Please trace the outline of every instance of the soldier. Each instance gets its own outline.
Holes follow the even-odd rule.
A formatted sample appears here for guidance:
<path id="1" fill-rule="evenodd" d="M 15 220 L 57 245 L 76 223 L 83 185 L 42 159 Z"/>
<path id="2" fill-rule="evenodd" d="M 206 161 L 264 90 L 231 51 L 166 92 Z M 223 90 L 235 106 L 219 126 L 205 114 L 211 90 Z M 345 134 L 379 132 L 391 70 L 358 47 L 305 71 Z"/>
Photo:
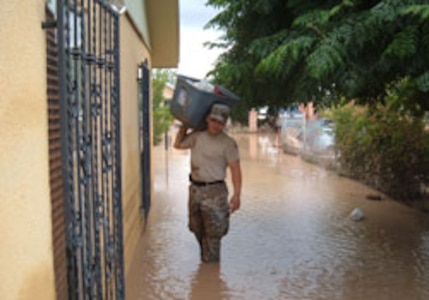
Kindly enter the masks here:
<path id="1" fill-rule="evenodd" d="M 191 149 L 191 168 L 189 192 L 189 228 L 195 235 L 200 245 L 202 262 L 218 262 L 220 258 L 221 239 L 228 231 L 230 214 L 240 208 L 240 198 L 242 181 L 238 147 L 234 139 L 227 135 L 223 130 L 228 119 L 230 111 L 228 106 L 221 104 L 214 104 L 206 119 L 207 129 L 203 131 L 193 131 L 187 135 L 187 125 L 182 125 L 177 133 L 174 145 L 175 149 Z M 228 192 L 225 180 L 228 166 L 230 170 L 233 188 L 232 196 L 228 204 Z"/>

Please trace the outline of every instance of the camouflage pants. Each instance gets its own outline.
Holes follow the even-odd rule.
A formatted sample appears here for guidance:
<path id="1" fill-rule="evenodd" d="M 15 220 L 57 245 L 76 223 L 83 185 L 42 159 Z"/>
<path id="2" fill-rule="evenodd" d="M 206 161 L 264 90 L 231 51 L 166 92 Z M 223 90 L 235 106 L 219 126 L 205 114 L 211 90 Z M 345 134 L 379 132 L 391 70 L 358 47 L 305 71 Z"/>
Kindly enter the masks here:
<path id="1" fill-rule="evenodd" d="M 191 184 L 189 188 L 189 201 L 188 205 L 189 213 L 189 228 L 195 235 L 200 245 L 201 255 L 201 260 L 205 262 L 215 262 L 219 261 L 220 255 L 221 238 L 228 232 L 229 224 L 229 219 L 230 213 L 228 199 L 228 191 L 225 183 L 221 183 L 207 186 L 198 186 Z"/>

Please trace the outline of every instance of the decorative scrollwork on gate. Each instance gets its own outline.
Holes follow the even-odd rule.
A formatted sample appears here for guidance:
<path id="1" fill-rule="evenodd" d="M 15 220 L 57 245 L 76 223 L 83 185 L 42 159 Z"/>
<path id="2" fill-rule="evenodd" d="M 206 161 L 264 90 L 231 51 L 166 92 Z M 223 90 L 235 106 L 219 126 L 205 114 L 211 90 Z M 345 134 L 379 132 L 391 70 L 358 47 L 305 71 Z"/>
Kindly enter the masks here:
<path id="1" fill-rule="evenodd" d="M 69 294 L 70 299 L 124 299 L 124 284 L 121 173 L 120 119 L 119 44 L 119 12 L 106 1 L 98 0 L 57 0 L 57 30 L 59 53 L 62 148 L 63 164 L 65 183 L 65 200 L 68 270 Z"/>

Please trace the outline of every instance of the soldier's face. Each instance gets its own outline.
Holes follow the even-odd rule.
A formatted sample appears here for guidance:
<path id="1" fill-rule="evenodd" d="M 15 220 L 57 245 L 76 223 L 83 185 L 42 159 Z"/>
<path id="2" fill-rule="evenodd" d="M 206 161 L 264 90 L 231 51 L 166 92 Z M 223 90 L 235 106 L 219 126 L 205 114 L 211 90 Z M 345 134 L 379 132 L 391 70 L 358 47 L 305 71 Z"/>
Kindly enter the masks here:
<path id="1" fill-rule="evenodd" d="M 217 134 L 223 131 L 224 127 L 225 127 L 225 123 L 213 118 L 208 118 L 207 121 L 208 126 L 207 129 L 209 133 L 213 134 Z"/>

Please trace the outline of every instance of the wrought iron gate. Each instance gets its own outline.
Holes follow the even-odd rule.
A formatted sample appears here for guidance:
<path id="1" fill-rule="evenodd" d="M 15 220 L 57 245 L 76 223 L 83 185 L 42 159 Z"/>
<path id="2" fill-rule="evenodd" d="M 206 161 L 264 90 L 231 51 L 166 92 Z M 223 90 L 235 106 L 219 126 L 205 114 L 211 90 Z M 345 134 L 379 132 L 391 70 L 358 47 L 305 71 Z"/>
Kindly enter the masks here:
<path id="1" fill-rule="evenodd" d="M 105 0 L 57 0 L 57 29 L 59 54 L 62 151 L 65 186 L 65 208 L 69 294 L 70 299 L 124 299 L 123 240 L 121 190 L 120 113 L 119 48 L 119 15 Z"/>
<path id="2" fill-rule="evenodd" d="M 150 125 L 150 93 L 149 89 L 150 83 L 150 71 L 146 60 L 145 62 L 139 65 L 138 77 L 139 91 L 139 100 L 140 140 L 141 180 L 142 204 L 142 211 L 146 223 L 151 203 L 150 196 L 151 198 L 151 177 L 150 162 L 151 158 L 150 145 L 151 130 Z"/>

